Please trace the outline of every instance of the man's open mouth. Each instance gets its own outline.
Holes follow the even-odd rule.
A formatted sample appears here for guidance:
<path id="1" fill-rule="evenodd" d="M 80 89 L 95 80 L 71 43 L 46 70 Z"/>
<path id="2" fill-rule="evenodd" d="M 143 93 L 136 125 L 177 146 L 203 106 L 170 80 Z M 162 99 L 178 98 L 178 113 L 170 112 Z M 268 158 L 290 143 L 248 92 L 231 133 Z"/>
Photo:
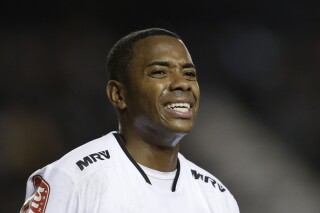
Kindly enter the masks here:
<path id="1" fill-rule="evenodd" d="M 166 107 L 168 109 L 177 111 L 181 112 L 185 112 L 189 111 L 191 107 L 189 103 L 170 103 L 172 104 L 167 104 Z"/>

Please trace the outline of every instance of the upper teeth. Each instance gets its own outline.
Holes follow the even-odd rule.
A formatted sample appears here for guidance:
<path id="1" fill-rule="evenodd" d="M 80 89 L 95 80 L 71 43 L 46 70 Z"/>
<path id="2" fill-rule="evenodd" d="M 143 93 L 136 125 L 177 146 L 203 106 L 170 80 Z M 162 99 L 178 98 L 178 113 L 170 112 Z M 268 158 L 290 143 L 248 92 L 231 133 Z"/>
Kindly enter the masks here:
<path id="1" fill-rule="evenodd" d="M 190 104 L 188 103 L 171 103 L 173 104 L 168 104 L 166 107 L 169 109 L 176 109 L 174 110 L 183 108 L 190 109 Z"/>

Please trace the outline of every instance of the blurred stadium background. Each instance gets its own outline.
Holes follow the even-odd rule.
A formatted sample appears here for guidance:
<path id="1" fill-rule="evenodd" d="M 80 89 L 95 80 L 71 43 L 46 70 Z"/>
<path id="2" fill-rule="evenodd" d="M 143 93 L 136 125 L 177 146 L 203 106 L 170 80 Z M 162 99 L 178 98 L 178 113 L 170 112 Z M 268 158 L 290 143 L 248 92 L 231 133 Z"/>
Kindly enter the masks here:
<path id="1" fill-rule="evenodd" d="M 55 160 L 71 149 L 117 128 L 115 114 L 105 95 L 105 57 L 107 52 L 119 38 L 132 31 L 149 27 L 163 27 L 178 33 L 184 40 L 198 69 L 199 79 L 202 94 L 199 118 L 193 132 L 184 139 L 181 152 L 187 157 L 211 172 L 223 182 L 235 196 L 243 213 L 320 213 L 319 147 L 320 135 L 320 1 L 272 0 L 264 2 L 251 0 L 243 1 L 130 1 L 34 1 L 1 1 L 0 7 L 0 124 L 1 212 L 18 212 L 24 200 L 26 180 L 33 171 Z"/>

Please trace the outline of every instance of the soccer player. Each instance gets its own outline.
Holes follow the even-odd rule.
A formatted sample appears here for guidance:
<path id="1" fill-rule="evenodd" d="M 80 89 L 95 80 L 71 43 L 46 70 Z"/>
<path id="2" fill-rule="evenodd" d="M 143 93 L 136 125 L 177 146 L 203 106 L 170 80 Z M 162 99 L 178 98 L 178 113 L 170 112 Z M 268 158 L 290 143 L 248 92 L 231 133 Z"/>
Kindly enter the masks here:
<path id="1" fill-rule="evenodd" d="M 188 160 L 179 152 L 180 140 L 191 131 L 198 111 L 200 94 L 197 78 L 196 68 L 185 45 L 178 35 L 164 29 L 152 28 L 131 33 L 118 41 L 110 51 L 107 57 L 107 70 L 108 82 L 106 88 L 107 96 L 116 110 L 119 123 L 119 129 L 87 143 L 73 150 L 58 160 L 33 173 L 28 180 L 27 185 L 26 200 L 20 212 L 55 213 L 123 213 L 131 212 L 148 213 L 160 212 L 207 213 L 239 213 L 238 205 L 231 193 L 216 177 Z"/>

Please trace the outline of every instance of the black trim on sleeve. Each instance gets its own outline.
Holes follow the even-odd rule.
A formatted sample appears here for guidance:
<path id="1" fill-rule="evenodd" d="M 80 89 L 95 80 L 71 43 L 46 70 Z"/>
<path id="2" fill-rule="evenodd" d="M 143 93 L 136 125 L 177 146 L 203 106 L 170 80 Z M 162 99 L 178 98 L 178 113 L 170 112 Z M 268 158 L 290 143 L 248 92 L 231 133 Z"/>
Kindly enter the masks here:
<path id="1" fill-rule="evenodd" d="M 179 180 L 180 170 L 180 162 L 178 158 L 177 161 L 177 169 L 175 177 L 173 183 L 172 188 L 172 192 L 175 192 L 177 184 L 178 178 Z"/>
<path id="2" fill-rule="evenodd" d="M 151 182 L 146 174 L 143 170 L 137 163 L 133 158 L 128 151 L 125 146 L 125 144 L 120 134 L 118 133 L 113 133 L 113 134 L 117 140 L 120 146 L 124 152 L 127 156 L 128 158 L 138 170 L 141 174 L 145 180 L 145 181 L 151 185 L 152 185 Z"/>

